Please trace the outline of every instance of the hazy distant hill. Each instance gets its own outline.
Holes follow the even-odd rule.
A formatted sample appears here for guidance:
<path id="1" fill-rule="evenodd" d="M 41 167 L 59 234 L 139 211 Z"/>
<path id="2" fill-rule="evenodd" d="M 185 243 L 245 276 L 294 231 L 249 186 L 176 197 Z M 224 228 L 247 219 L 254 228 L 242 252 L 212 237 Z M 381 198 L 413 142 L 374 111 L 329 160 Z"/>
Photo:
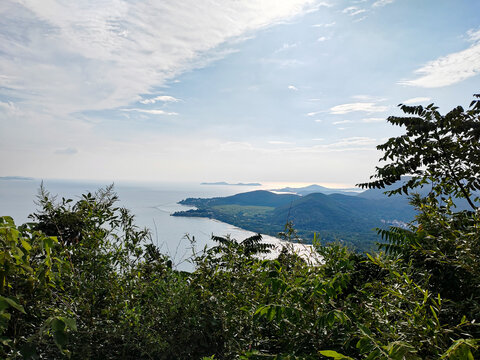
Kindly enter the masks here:
<path id="1" fill-rule="evenodd" d="M 2 176 L 4 177 L 0 177 L 0 180 L 14 180 L 31 181 L 35 179 L 31 177 L 15 176 Z"/>
<path id="2" fill-rule="evenodd" d="M 202 182 L 201 185 L 220 185 L 237 186 L 260 186 L 263 184 L 257 183 L 230 183 L 222 181 L 220 182 Z"/>
<path id="3" fill-rule="evenodd" d="M 413 190 L 410 190 L 408 195 L 404 194 L 398 194 L 390 196 L 385 195 L 383 192 L 393 190 L 399 188 L 402 184 L 412 178 L 408 176 L 403 176 L 402 180 L 392 185 L 387 186 L 383 189 L 369 189 L 358 194 L 357 196 L 359 197 L 378 200 L 389 199 L 396 202 L 398 204 L 402 203 L 407 204 L 409 203 L 409 199 L 413 193 L 417 193 L 424 197 L 428 195 L 431 191 L 431 185 L 426 184 Z M 453 199 L 454 204 L 456 204 L 456 210 L 472 210 L 467 201 L 464 199 L 458 198 L 460 199 Z M 478 192 L 473 194 L 477 196 L 480 196 Z"/>
<path id="4" fill-rule="evenodd" d="M 271 190 L 276 192 L 293 193 L 304 196 L 312 193 L 335 194 L 335 193 L 349 195 L 356 195 L 360 192 L 358 188 L 336 189 L 329 188 L 315 184 L 307 186 L 298 188 L 288 187 L 277 189 Z"/>
<path id="5" fill-rule="evenodd" d="M 235 195 L 227 197 L 206 199 L 192 198 L 181 201 L 181 204 L 194 206 L 198 209 L 177 212 L 172 215 L 177 216 L 191 216 L 212 218 L 238 226 L 248 230 L 274 235 L 283 230 L 287 221 L 292 221 L 299 234 L 307 241 L 311 240 L 315 232 L 325 241 L 341 240 L 361 250 L 368 250 L 379 238 L 372 229 L 378 227 L 384 227 L 390 224 L 402 224 L 414 219 L 414 209 L 405 201 L 391 198 L 375 199 L 339 194 L 328 194 L 314 193 L 304 196 L 293 194 L 277 194 L 266 191 L 260 190 Z"/>

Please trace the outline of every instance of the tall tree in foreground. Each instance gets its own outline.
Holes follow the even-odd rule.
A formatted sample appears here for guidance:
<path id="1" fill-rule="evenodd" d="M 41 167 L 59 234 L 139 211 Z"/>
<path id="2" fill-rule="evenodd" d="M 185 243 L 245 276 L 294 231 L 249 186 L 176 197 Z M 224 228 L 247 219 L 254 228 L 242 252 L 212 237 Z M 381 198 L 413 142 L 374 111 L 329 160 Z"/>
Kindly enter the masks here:
<path id="1" fill-rule="evenodd" d="M 480 189 L 480 99 L 480 94 L 476 94 L 467 111 L 460 106 L 456 107 L 445 115 L 441 115 L 436 106 L 432 103 L 426 107 L 416 106 L 398 105 L 407 116 L 403 117 L 389 116 L 387 121 L 396 126 L 404 127 L 407 132 L 403 135 L 391 138 L 385 143 L 376 147 L 384 153 L 380 161 L 388 162 L 385 166 L 376 166 L 376 174 L 371 176 L 372 182 L 357 184 L 363 188 L 383 188 L 401 180 L 401 176 L 408 175 L 413 177 L 394 190 L 386 192 L 390 195 L 403 192 L 407 195 L 410 190 L 429 183 L 432 187 L 432 195 L 445 199 L 452 198 L 465 198 L 472 210 L 476 210 L 475 200 L 471 193 Z"/>
<path id="2" fill-rule="evenodd" d="M 473 338 L 480 338 L 480 329 L 476 324 L 480 319 L 480 237 L 479 198 L 474 193 L 480 189 L 480 99 L 480 94 L 476 94 L 467 111 L 459 106 L 442 116 L 432 103 L 426 107 L 399 105 L 407 117 L 388 117 L 388 122 L 406 128 L 406 134 L 388 140 L 376 148 L 385 152 L 380 161 L 390 161 L 385 165 L 377 168 L 371 182 L 359 184 L 362 188 L 383 188 L 400 180 L 403 175 L 413 176 L 394 190 L 386 191 L 387 195 L 406 193 L 427 183 L 431 191 L 424 199 L 418 193 L 411 197 L 411 203 L 419 211 L 415 221 L 409 229 L 393 228 L 378 231 L 387 243 L 379 246 L 386 252 L 414 269 L 412 277 L 415 282 L 424 283 L 430 293 L 437 293 L 445 302 L 437 315 L 441 325 L 453 328 L 452 334 L 458 331 L 457 336 L 462 332 Z M 457 211 L 454 203 L 457 198 L 466 199 L 471 211 Z"/>

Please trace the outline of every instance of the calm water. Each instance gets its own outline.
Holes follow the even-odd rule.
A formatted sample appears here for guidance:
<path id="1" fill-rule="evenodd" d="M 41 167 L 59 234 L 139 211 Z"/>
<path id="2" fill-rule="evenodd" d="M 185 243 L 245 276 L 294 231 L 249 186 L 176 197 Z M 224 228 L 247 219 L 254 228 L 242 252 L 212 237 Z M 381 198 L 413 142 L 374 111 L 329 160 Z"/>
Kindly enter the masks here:
<path id="1" fill-rule="evenodd" d="M 152 240 L 161 248 L 162 252 L 171 256 L 178 269 L 189 270 L 193 268 L 188 259 L 192 253 L 191 244 L 186 238 L 187 234 L 195 237 L 197 251 L 213 243 L 210 239 L 212 234 L 223 236 L 228 234 L 237 239 L 243 239 L 254 234 L 219 221 L 201 218 L 173 217 L 169 215 L 178 210 L 185 210 L 184 206 L 176 203 L 181 200 L 188 197 L 206 197 L 225 196 L 258 189 L 258 187 L 236 186 L 221 186 L 180 183 L 115 183 L 115 190 L 119 196 L 120 204 L 131 210 L 136 217 L 136 224 L 150 229 L 152 233 Z M 37 207 L 34 203 L 40 184 L 41 180 L 0 180 L 0 216 L 8 215 L 13 217 L 17 225 L 26 222 L 30 213 L 34 212 Z M 108 185 L 108 183 L 79 182 L 71 181 L 45 180 L 44 185 L 51 194 L 67 198 L 78 199 L 81 194 L 94 191 L 101 187 Z M 270 241 L 276 241 L 272 238 L 265 237 Z"/>

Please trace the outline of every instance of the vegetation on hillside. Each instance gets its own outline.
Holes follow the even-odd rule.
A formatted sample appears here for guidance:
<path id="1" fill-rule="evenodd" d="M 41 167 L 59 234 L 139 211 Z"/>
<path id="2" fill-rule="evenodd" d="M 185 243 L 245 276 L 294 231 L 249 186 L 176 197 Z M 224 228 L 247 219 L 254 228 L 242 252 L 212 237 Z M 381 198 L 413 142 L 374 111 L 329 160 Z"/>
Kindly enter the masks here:
<path id="1" fill-rule="evenodd" d="M 379 147 L 389 152 L 390 167 L 377 168 L 376 180 L 363 186 L 383 187 L 395 179 L 407 163 L 418 179 L 401 190 L 410 190 L 426 178 L 434 183 L 433 193 L 426 197 L 412 196 L 412 204 L 419 212 L 411 227 L 379 230 L 386 242 L 378 252 L 365 256 L 353 253 L 341 245 L 324 246 L 314 237 L 311 257 L 322 259 L 321 263 L 304 260 L 286 247 L 275 260 L 262 260 L 256 255 L 269 251 L 259 235 L 240 241 L 226 237 L 213 237 L 218 245 L 194 256 L 195 271 L 188 273 L 176 271 L 170 260 L 151 243 L 149 232 L 135 226 L 133 216 L 125 209 L 116 207 L 116 197 L 111 187 L 84 196 L 76 202 L 69 199 L 56 200 L 42 188 L 39 199 L 39 211 L 31 216 L 32 222 L 18 227 L 10 217 L 0 217 L 0 357 L 7 359 L 412 359 L 473 359 L 479 355 L 480 329 L 480 215 L 470 191 L 480 189 L 478 169 L 480 165 L 478 145 L 466 146 L 463 142 L 479 144 L 480 102 L 474 101 L 469 110 L 457 109 L 445 116 L 438 115 L 435 107 L 402 107 L 409 117 L 387 119 L 394 124 L 404 126 L 414 142 L 421 137 L 423 127 L 444 129 L 444 135 L 428 144 L 429 151 L 419 153 L 403 137 L 393 138 Z M 472 211 L 456 211 L 453 200 L 467 196 L 472 203 Z M 296 238 L 295 230 L 287 226 L 282 235 L 291 240 Z M 446 139 L 448 133 L 455 137 L 455 145 Z M 449 151 L 448 160 L 442 156 L 445 145 Z M 451 169 L 460 168 L 453 179 Z"/>
<path id="2" fill-rule="evenodd" d="M 311 243 L 314 234 L 321 237 L 324 242 L 334 242 L 339 241 L 357 251 L 372 251 L 380 238 L 372 229 L 379 227 L 387 228 L 392 224 L 400 224 L 412 221 L 415 215 L 415 209 L 409 205 L 408 199 L 398 196 L 392 199 L 384 196 L 380 199 L 373 199 L 365 197 L 340 194 L 331 194 L 313 193 L 302 196 L 291 194 L 280 194 L 259 190 L 239 194 L 232 196 L 206 199 L 196 198 L 190 198 L 180 201 L 181 204 L 195 206 L 196 209 L 175 212 L 173 216 L 205 217 L 216 219 L 255 232 L 276 236 L 284 227 L 286 222 L 292 222 L 299 235 L 304 243 Z"/>

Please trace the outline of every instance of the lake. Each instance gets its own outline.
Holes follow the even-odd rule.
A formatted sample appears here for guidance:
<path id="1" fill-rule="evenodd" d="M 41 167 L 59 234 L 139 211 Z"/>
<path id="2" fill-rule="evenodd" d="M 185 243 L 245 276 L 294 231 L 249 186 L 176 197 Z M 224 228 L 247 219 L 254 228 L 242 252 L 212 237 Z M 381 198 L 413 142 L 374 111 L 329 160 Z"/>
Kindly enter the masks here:
<path id="1" fill-rule="evenodd" d="M 171 213 L 189 208 L 176 203 L 188 197 L 207 197 L 226 196 L 248 191 L 257 190 L 261 188 L 257 186 L 204 185 L 189 183 L 137 183 L 117 182 L 114 188 L 119 197 L 119 205 L 126 207 L 135 215 L 137 226 L 150 228 L 152 235 L 152 241 L 161 249 L 162 253 L 169 255 L 178 270 L 192 270 L 193 266 L 188 260 L 192 253 L 192 248 L 187 236 L 195 238 L 197 251 L 201 250 L 206 246 L 210 246 L 214 243 L 211 239 L 212 234 L 222 236 L 229 234 L 234 238 L 240 240 L 255 234 L 219 221 L 204 218 L 184 217 L 171 217 Z M 10 215 L 18 225 L 28 221 L 28 215 L 35 211 L 37 207 L 34 202 L 42 180 L 0 180 L 0 216 Z M 66 198 L 79 199 L 81 194 L 93 192 L 112 183 L 57 180 L 44 180 L 44 186 L 53 195 L 58 195 L 59 199 Z M 269 236 L 264 236 L 265 241 L 278 244 L 279 240 Z"/>

